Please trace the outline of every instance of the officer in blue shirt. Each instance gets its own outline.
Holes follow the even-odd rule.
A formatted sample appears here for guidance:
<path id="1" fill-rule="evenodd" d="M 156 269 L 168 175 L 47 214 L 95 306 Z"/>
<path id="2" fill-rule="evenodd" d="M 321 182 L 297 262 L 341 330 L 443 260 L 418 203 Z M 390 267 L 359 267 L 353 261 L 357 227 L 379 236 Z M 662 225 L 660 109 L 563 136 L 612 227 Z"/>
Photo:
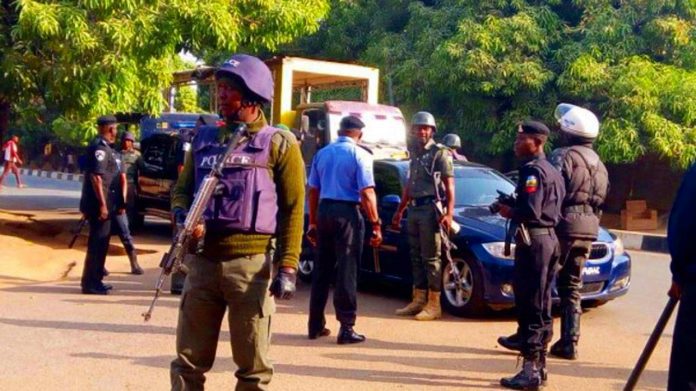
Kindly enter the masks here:
<path id="1" fill-rule="evenodd" d="M 311 291 L 308 330 L 309 339 L 330 335 L 330 330 L 325 327 L 326 323 L 324 311 L 328 297 L 329 287 L 335 273 L 334 305 L 337 319 L 341 325 L 337 340 L 338 344 L 360 343 L 366 338 L 354 331 L 357 310 L 356 289 L 357 267 L 362 254 L 365 223 L 360 210 L 361 205 L 373 234 L 369 243 L 375 247 L 381 244 L 381 222 L 378 216 L 376 198 L 374 190 L 373 161 L 371 154 L 357 144 L 362 134 L 363 122 L 355 116 L 347 116 L 342 119 L 337 140 L 317 153 L 312 164 L 309 179 L 309 223 L 307 238 L 317 251 Z"/>
<path id="2" fill-rule="evenodd" d="M 668 391 L 696 390 L 696 363 L 693 359 L 693 353 L 696 349 L 696 244 L 694 239 L 696 230 L 696 163 L 685 174 L 670 213 L 667 236 L 669 248 L 672 260 L 671 267 L 674 281 L 668 295 L 680 301 L 673 337 L 673 341 L 669 372 Z"/>

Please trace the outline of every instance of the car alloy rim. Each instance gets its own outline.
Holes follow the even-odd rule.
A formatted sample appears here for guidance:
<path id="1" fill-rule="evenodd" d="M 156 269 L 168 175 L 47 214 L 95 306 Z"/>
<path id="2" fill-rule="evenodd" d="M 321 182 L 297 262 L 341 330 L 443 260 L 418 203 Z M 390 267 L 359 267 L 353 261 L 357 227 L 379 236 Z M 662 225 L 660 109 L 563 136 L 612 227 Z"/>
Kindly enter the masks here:
<path id="1" fill-rule="evenodd" d="M 444 293 L 449 303 L 456 307 L 464 307 L 470 301 L 473 291 L 473 276 L 472 271 L 468 264 L 461 260 L 455 260 L 455 267 L 458 267 L 460 279 L 456 280 L 454 276 L 451 272 L 451 268 L 449 264 L 446 264 L 444 276 Z"/>
<path id="2" fill-rule="evenodd" d="M 313 268 L 314 261 L 309 259 L 301 259 L 299 263 L 299 269 L 301 273 L 307 275 L 311 275 Z"/>

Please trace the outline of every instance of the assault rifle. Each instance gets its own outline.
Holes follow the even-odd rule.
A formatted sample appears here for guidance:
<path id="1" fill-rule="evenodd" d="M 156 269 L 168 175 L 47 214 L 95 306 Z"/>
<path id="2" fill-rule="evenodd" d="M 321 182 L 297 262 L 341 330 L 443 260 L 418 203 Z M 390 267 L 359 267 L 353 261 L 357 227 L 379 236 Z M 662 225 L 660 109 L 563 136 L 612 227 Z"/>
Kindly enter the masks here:
<path id="1" fill-rule="evenodd" d="M 512 238 L 519 233 L 523 242 L 527 245 L 531 245 L 531 237 L 529 231 L 523 222 L 518 224 L 512 223 L 508 220 L 505 239 L 504 255 L 508 257 L 511 253 L 511 246 Z M 505 205 L 509 207 L 514 207 L 516 202 L 515 196 L 511 194 L 507 194 L 499 190 L 496 191 L 499 195 L 496 201 L 489 206 L 489 210 L 492 214 L 496 214 L 501 210 L 500 205 Z"/>
<path id="2" fill-rule="evenodd" d="M 73 236 L 68 246 L 68 248 L 73 248 L 74 245 L 81 233 L 87 223 L 87 220 L 83 214 L 78 224 L 71 231 L 72 234 L 73 232 Z"/>
<path id="3" fill-rule="evenodd" d="M 203 180 L 196 194 L 182 227 L 178 230 L 168 251 L 163 255 L 161 263 L 162 270 L 155 286 L 155 295 L 147 311 L 143 315 L 145 322 L 149 320 L 157 300 L 161 292 L 166 278 L 173 272 L 186 269 L 183 263 L 183 258 L 189 247 L 189 243 L 192 233 L 197 225 L 201 222 L 202 217 L 205 210 L 218 185 L 224 166 L 234 150 L 240 142 L 246 130 L 245 124 L 240 124 L 234 131 L 224 153 L 218 156 L 211 170 Z"/>
<path id="4" fill-rule="evenodd" d="M 450 240 L 450 231 L 441 222 L 440 224 L 441 219 L 446 213 L 445 209 L 442 204 L 442 201 L 438 200 L 433 202 L 441 238 L 442 248 L 445 258 L 450 266 L 451 272 L 456 282 L 460 282 L 460 273 L 451 255 L 451 251 L 455 251 L 459 248 Z M 440 182 L 440 172 L 434 172 L 432 176 L 436 194 L 440 195 L 439 191 L 441 190 L 439 186 Z M 455 234 L 457 234 L 461 228 L 458 223 L 452 221 L 451 231 Z"/>

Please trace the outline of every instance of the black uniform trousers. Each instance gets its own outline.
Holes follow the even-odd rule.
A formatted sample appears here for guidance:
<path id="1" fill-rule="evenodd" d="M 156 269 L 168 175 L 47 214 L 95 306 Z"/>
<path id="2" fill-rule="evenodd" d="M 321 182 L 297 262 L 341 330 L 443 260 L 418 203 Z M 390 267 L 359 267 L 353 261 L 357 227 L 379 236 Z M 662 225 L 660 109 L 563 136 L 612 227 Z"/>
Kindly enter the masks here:
<path id="1" fill-rule="evenodd" d="M 668 381 L 668 391 L 691 391 L 696 390 L 696 362 L 692 356 L 696 350 L 696 281 L 682 284 L 682 294 L 680 302 L 674 330 Z"/>
<path id="2" fill-rule="evenodd" d="M 111 218 L 101 222 L 97 216 L 88 216 L 89 228 L 89 234 L 87 252 L 81 282 L 82 289 L 100 289 L 103 285 L 102 281 L 104 274 L 104 267 L 111 234 Z"/>
<path id="3" fill-rule="evenodd" d="M 353 326 L 356 320 L 357 312 L 357 268 L 361 258 L 365 231 L 364 221 L 357 203 L 327 200 L 322 200 L 318 208 L 317 225 L 317 253 L 313 272 L 308 326 L 310 334 L 318 332 L 323 329 L 326 323 L 324 313 L 331 281 L 335 278 L 334 305 L 337 319 L 343 326 Z"/>
<path id="4" fill-rule="evenodd" d="M 520 336 L 522 353 L 525 357 L 538 358 L 541 353 L 546 351 L 546 346 L 552 337 L 551 292 L 552 283 L 560 254 L 558 240 L 552 228 L 530 230 L 531 238 L 531 245 L 527 246 L 520 240 L 516 241 L 515 259 L 513 283 L 516 309 L 518 313 L 518 335 Z"/>

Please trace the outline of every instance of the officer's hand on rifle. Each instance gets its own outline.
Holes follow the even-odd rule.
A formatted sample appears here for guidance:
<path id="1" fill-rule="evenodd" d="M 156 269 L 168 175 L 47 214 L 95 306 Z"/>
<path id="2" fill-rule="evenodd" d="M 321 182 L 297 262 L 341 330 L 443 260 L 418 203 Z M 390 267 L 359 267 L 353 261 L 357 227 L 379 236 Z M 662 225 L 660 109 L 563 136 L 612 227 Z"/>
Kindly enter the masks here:
<path id="1" fill-rule="evenodd" d="M 316 224 L 309 224 L 306 234 L 307 239 L 313 247 L 317 247 L 317 229 Z"/>
<path id="2" fill-rule="evenodd" d="M 499 212 L 498 212 L 502 217 L 507 218 L 507 219 L 512 218 L 512 210 L 513 210 L 510 206 L 500 203 L 499 204 Z"/>
<path id="3" fill-rule="evenodd" d="M 453 220 L 453 216 L 451 214 L 447 213 L 447 214 L 442 215 L 439 222 L 448 233 L 450 232 L 452 225 Z"/>
<path id="4" fill-rule="evenodd" d="M 676 300 L 680 300 L 681 296 L 681 285 L 678 283 L 673 281 L 671 286 L 668 292 L 668 296 Z"/>
<path id="5" fill-rule="evenodd" d="M 282 299 L 287 300 L 292 298 L 296 290 L 296 272 L 294 269 L 285 267 L 280 268 L 271 285 L 269 290 L 271 295 L 278 299 Z"/>

